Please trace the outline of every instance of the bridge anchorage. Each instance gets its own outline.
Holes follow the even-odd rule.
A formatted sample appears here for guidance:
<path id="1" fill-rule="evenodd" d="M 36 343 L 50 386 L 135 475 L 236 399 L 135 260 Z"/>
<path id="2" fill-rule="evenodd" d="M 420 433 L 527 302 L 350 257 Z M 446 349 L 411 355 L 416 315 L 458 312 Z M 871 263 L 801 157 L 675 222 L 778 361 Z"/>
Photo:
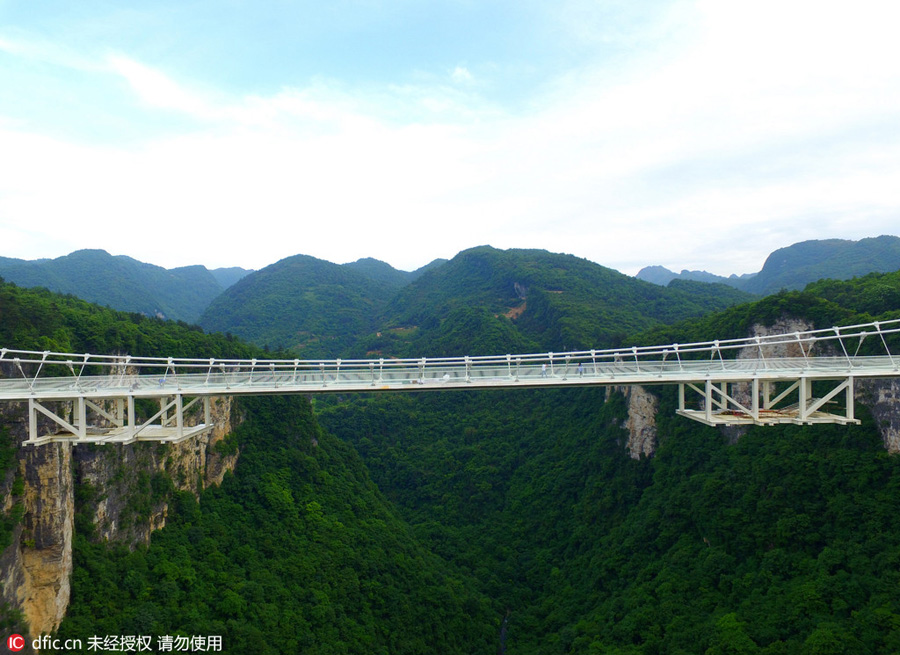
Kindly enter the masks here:
<path id="1" fill-rule="evenodd" d="M 748 338 L 616 349 L 510 355 L 403 359 L 317 360 L 148 358 L 128 355 L 96 355 L 0 349 L 0 401 L 27 403 L 30 446 L 53 442 L 90 443 L 131 443 L 137 441 L 181 441 L 210 431 L 210 398 L 223 396 L 315 393 L 443 391 L 484 388 L 534 388 L 579 386 L 678 385 L 678 414 L 709 425 L 854 423 L 854 382 L 858 379 L 900 377 L 900 332 L 899 320 Z"/>

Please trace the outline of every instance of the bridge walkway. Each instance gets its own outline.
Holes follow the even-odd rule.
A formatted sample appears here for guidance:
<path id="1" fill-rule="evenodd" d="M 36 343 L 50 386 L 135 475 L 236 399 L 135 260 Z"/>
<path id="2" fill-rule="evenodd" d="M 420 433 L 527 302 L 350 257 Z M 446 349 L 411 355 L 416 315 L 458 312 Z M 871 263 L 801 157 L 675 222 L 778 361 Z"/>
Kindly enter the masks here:
<path id="1" fill-rule="evenodd" d="M 79 443 L 128 443 L 136 441 L 179 441 L 207 432 L 211 428 L 209 399 L 216 396 L 333 393 L 412 392 L 494 388 L 554 388 L 577 386 L 679 385 L 679 414 L 707 424 L 854 423 L 854 381 L 861 378 L 884 378 L 900 376 L 900 338 L 900 320 L 808 331 L 728 340 L 615 349 L 512 355 L 398 359 L 321 360 L 164 358 L 43 352 L 0 349 L 0 402 L 28 402 L 29 439 L 25 443 L 32 445 L 60 441 Z M 51 423 L 53 431 L 39 435 L 40 417 Z M 159 410 L 148 417 L 147 399 L 159 403 Z"/>

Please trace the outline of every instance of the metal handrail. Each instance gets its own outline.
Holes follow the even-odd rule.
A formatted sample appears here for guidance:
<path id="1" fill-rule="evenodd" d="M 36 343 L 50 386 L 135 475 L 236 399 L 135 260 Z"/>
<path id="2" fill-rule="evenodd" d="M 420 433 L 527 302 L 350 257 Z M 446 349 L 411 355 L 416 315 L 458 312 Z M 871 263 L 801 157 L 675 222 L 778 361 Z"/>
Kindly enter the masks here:
<path id="1" fill-rule="evenodd" d="M 7 349 L 0 349 L 0 364 L 14 364 L 14 374 L 0 379 L 0 387 L 13 388 L 27 381 L 28 393 L 34 394 L 44 380 L 49 385 L 65 384 L 68 379 L 75 389 L 99 380 L 89 372 L 97 367 L 125 383 L 146 385 L 148 379 L 156 375 L 159 386 L 225 388 L 241 384 L 268 387 L 269 380 L 276 386 L 295 386 L 315 380 L 320 386 L 341 385 L 363 379 L 371 386 L 397 380 L 455 379 L 458 375 L 468 381 L 490 377 L 515 379 L 545 376 L 540 370 L 545 363 L 553 379 L 561 369 L 563 378 L 576 379 L 567 375 L 570 367 L 583 363 L 595 375 L 613 376 L 627 374 L 660 376 L 669 372 L 702 371 L 704 361 L 709 372 L 723 373 L 734 366 L 732 357 L 749 348 L 756 353 L 753 373 L 782 370 L 787 366 L 794 368 L 810 368 L 815 361 L 831 368 L 856 369 L 868 356 L 859 354 L 863 339 L 877 334 L 892 368 L 897 371 L 900 357 L 890 351 L 887 336 L 900 333 L 900 319 L 782 334 L 686 343 L 581 351 L 469 356 L 359 359 L 263 359 L 143 357 L 130 355 L 101 355 Z M 796 367 L 783 357 L 765 356 L 765 349 L 778 346 L 799 347 L 803 364 Z M 831 344 L 838 359 L 825 355 L 810 356 L 813 344 Z M 71 373 L 71 377 L 48 377 L 46 370 L 61 367 Z M 857 339 L 855 351 L 847 348 L 847 344 Z"/>

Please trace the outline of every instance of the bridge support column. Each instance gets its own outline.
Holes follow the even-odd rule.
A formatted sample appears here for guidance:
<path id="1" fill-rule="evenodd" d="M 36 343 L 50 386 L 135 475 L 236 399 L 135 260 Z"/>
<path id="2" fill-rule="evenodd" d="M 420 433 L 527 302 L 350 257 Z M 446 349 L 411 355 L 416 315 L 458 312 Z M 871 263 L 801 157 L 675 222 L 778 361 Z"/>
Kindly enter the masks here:
<path id="1" fill-rule="evenodd" d="M 849 421 L 856 422 L 854 404 L 855 400 L 854 389 L 854 380 L 853 375 L 847 378 L 846 389 L 845 403 L 846 411 L 846 417 Z"/>
<path id="2" fill-rule="evenodd" d="M 811 385 L 809 381 L 806 377 L 801 377 L 799 381 L 798 398 L 798 418 L 800 422 L 805 422 L 808 418 L 810 412 L 809 409 L 809 403 L 811 399 Z"/>

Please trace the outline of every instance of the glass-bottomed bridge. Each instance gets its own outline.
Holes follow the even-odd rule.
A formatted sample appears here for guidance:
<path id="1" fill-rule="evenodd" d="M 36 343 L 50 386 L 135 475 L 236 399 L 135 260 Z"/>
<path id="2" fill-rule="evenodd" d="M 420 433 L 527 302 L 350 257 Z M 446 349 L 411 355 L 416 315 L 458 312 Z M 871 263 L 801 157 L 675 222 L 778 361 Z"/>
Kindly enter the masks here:
<path id="1" fill-rule="evenodd" d="M 711 425 L 809 423 L 858 423 L 854 416 L 854 379 L 900 377 L 900 342 L 900 319 L 817 330 L 736 339 L 613 349 L 490 356 L 310 360 L 286 359 L 168 358 L 64 353 L 0 349 L 0 401 L 28 403 L 29 436 L 25 444 L 36 445 L 52 442 L 93 443 L 131 443 L 137 441 L 180 441 L 211 430 L 209 399 L 217 396 L 367 392 L 409 392 L 494 388 L 536 388 L 577 386 L 678 385 L 678 414 Z"/>

